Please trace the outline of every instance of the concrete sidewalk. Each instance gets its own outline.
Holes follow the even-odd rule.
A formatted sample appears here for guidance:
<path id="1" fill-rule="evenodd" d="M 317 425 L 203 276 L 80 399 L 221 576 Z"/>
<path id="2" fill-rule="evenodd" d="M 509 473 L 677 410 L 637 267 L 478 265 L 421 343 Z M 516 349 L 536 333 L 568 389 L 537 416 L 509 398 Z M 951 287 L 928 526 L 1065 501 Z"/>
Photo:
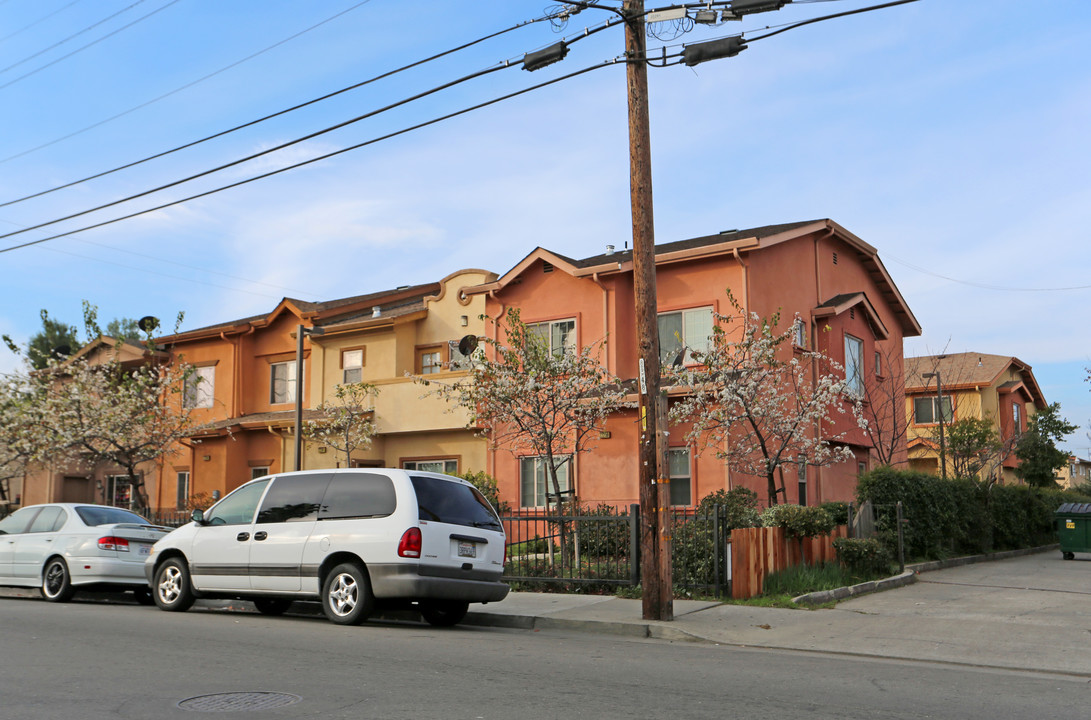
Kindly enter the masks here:
<path id="1" fill-rule="evenodd" d="M 918 576 L 918 582 L 890 591 L 855 597 L 826 610 L 777 609 L 684 600 L 675 600 L 673 622 L 643 621 L 641 601 L 604 596 L 513 593 L 501 603 L 473 607 L 465 623 L 516 628 L 590 631 L 677 641 L 700 641 L 742 646 L 933 662 L 1091 677 L 1091 557 L 1063 562 L 1059 552 L 1046 552 L 926 572 Z"/>

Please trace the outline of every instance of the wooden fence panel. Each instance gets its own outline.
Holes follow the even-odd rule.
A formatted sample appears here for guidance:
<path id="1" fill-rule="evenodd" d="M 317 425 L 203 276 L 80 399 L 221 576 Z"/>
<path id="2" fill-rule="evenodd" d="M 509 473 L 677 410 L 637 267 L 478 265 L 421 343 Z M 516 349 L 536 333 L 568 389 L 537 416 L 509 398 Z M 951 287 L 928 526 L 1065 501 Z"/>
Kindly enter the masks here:
<path id="1" fill-rule="evenodd" d="M 783 570 L 802 563 L 799 540 L 787 538 L 783 528 L 739 528 L 731 531 L 732 598 L 745 599 L 762 594 L 765 576 L 770 573 Z M 846 527 L 840 526 L 829 536 L 803 539 L 803 553 L 808 564 L 816 565 L 837 560 L 833 546 L 833 538 L 846 536 Z"/>

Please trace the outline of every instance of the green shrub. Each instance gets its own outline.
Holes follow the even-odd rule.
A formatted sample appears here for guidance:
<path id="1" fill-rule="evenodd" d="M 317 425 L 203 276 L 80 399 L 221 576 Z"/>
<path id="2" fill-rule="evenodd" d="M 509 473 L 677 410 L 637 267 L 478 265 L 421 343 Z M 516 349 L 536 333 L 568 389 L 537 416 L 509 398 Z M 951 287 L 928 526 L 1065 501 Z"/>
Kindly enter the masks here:
<path id="1" fill-rule="evenodd" d="M 838 559 L 849 572 L 865 576 L 878 575 L 884 575 L 889 572 L 892 561 L 892 553 L 882 542 L 874 538 L 835 538 L 833 543 Z"/>
<path id="2" fill-rule="evenodd" d="M 822 503 L 818 506 L 829 514 L 834 521 L 835 527 L 841 525 L 847 525 L 848 521 L 848 509 L 849 503 L 842 501 L 828 501 Z"/>
<path id="3" fill-rule="evenodd" d="M 816 507 L 784 504 L 770 506 L 761 515 L 762 525 L 766 527 L 780 527 L 784 528 L 788 536 L 797 539 L 827 535 L 837 526 L 832 516 L 820 507 Z"/>
<path id="4" fill-rule="evenodd" d="M 702 498 L 697 507 L 697 515 L 709 515 L 718 510 L 726 523 L 726 530 L 750 527 L 758 527 L 761 523 L 758 508 L 758 494 L 746 488 L 738 487 L 730 490 L 719 490 Z"/>
<path id="5" fill-rule="evenodd" d="M 467 471 L 462 473 L 458 476 L 474 485 L 490 503 L 498 515 L 507 515 L 510 509 L 507 503 L 500 501 L 497 481 L 489 475 L 483 471 L 477 472 Z"/>
<path id="6" fill-rule="evenodd" d="M 580 515 L 584 518 L 594 518 L 590 520 L 582 520 L 575 525 L 579 533 L 579 546 L 581 555 L 587 556 L 625 558 L 629 555 L 630 541 L 629 515 L 619 515 L 613 506 L 602 503 L 595 508 L 581 510 Z"/>

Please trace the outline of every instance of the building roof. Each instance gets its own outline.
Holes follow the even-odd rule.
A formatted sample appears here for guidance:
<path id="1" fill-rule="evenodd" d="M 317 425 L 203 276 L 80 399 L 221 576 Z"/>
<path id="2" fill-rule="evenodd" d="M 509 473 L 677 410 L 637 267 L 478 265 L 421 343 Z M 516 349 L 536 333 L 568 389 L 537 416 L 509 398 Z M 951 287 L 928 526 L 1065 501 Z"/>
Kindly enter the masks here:
<path id="1" fill-rule="evenodd" d="M 942 387 L 952 389 L 974 389 L 984 387 L 994 387 L 1000 392 L 1009 392 L 1024 388 L 1031 399 L 1040 407 L 1045 407 L 1047 403 L 1034 377 L 1031 366 L 1014 357 L 981 353 L 965 352 L 959 353 L 913 357 L 905 357 L 905 387 L 907 392 L 925 392 L 935 385 L 935 379 L 921 377 L 925 373 L 939 372 Z M 1009 367 L 1013 367 L 1021 379 L 998 382 Z"/>

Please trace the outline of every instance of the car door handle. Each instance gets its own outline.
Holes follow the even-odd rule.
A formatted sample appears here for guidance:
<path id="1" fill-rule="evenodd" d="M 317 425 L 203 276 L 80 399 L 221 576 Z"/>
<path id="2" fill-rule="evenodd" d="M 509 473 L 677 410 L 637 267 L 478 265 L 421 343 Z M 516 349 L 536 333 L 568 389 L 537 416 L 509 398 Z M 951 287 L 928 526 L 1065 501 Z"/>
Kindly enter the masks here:
<path id="1" fill-rule="evenodd" d="M 237 536 L 237 540 L 241 542 L 249 540 L 250 536 L 249 532 L 240 532 Z"/>
<path id="2" fill-rule="evenodd" d="M 263 531 L 258 531 L 260 532 L 255 533 L 254 538 L 255 541 L 261 541 L 266 540 L 268 536 L 267 532 Z"/>

